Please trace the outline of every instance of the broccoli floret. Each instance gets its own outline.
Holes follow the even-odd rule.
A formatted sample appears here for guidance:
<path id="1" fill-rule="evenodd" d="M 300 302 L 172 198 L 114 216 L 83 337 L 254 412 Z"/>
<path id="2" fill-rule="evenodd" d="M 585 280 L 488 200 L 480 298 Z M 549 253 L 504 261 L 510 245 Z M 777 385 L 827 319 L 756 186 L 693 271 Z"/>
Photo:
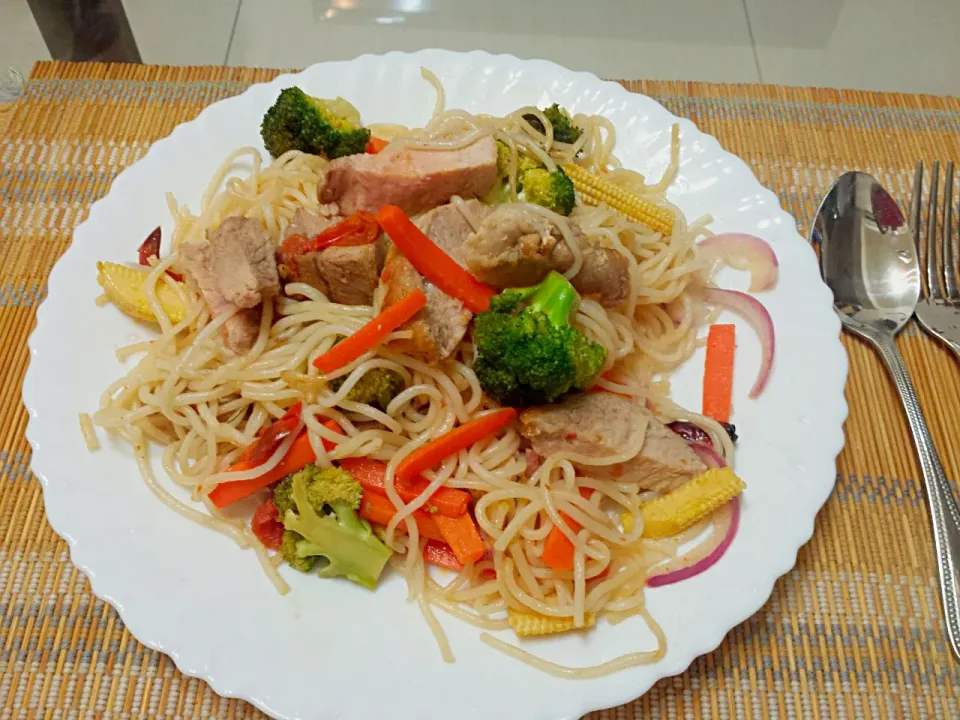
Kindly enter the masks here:
<path id="1" fill-rule="evenodd" d="M 272 156 L 277 157 L 290 150 L 295 149 L 307 153 L 325 156 L 330 159 L 363 152 L 370 137 L 370 131 L 360 126 L 359 115 L 351 105 L 342 99 L 324 100 L 309 96 L 297 87 L 283 89 L 274 104 L 266 111 L 261 126 L 261 134 L 265 147 Z"/>
<path id="2" fill-rule="evenodd" d="M 369 404 L 385 411 L 391 400 L 405 388 L 405 382 L 403 377 L 398 371 L 378 367 L 370 370 L 361 377 L 353 386 L 347 394 L 345 399 L 349 401 Z M 337 392 L 346 380 L 348 375 L 331 380 L 329 385 L 332 391 Z"/>
<path id="3" fill-rule="evenodd" d="M 303 542 L 303 537 L 297 533 L 286 529 L 283 534 L 280 552 L 285 562 L 295 569 L 301 572 L 307 573 L 314 569 L 317 559 L 314 557 L 300 557 L 297 553 L 297 549 L 298 543 Z"/>
<path id="4" fill-rule="evenodd" d="M 582 130 L 574 124 L 570 114 L 563 108 L 556 103 L 542 111 L 553 127 L 553 136 L 556 141 L 571 144 L 577 141 L 582 134 Z M 537 116 L 529 114 L 523 118 L 540 133 L 545 133 L 545 127 Z"/>
<path id="5" fill-rule="evenodd" d="M 374 587 L 392 551 L 373 534 L 369 525 L 357 515 L 362 497 L 362 488 L 349 473 L 339 468 L 322 469 L 313 465 L 309 465 L 280 483 L 274 492 L 274 501 L 282 511 L 285 530 L 281 551 L 290 564 L 298 569 L 313 569 L 317 557 L 324 557 L 327 563 L 318 571 L 321 577 L 345 577 L 369 588 Z"/>
<path id="6" fill-rule="evenodd" d="M 562 168 L 558 167 L 551 173 L 544 167 L 527 170 L 522 176 L 522 181 L 524 197 L 527 202 L 535 203 L 564 216 L 569 215 L 575 205 L 575 191 L 573 183 Z"/>
<path id="7" fill-rule="evenodd" d="M 524 406 L 551 402 L 572 391 L 588 388 L 604 365 L 606 348 L 589 340 L 569 324 L 570 316 L 579 301 L 579 295 L 565 277 L 553 270 L 538 286 L 506 290 L 491 300 L 490 310 L 477 314 L 473 333 L 477 354 L 473 368 L 482 387 L 487 394 L 505 405 Z M 520 311 L 519 306 L 525 302 L 527 306 Z"/>
<path id="8" fill-rule="evenodd" d="M 499 178 L 504 178 L 508 177 L 510 164 L 511 152 L 510 147 L 500 139 L 496 140 L 497 158 L 497 170 Z"/>

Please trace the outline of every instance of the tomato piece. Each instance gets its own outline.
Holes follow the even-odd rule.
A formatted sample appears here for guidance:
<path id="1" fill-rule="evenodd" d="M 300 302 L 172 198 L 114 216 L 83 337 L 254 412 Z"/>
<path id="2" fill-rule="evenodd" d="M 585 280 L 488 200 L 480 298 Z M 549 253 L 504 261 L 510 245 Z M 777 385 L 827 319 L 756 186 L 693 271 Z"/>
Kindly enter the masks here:
<path id="1" fill-rule="evenodd" d="M 302 403 L 299 402 L 289 408 L 283 416 L 265 429 L 251 445 L 247 447 L 235 463 L 231 466 L 231 470 L 246 470 L 260 465 L 270 458 L 284 440 L 295 431 L 299 423 L 300 414 L 302 409 Z"/>
<path id="2" fill-rule="evenodd" d="M 284 526 L 278 518 L 278 510 L 272 498 L 268 498 L 256 510 L 251 521 L 251 529 L 264 546 L 271 550 L 278 551 L 281 547 L 284 530 Z"/>
<path id="3" fill-rule="evenodd" d="M 299 280 L 298 266 L 296 262 L 296 257 L 316 250 L 314 241 L 301 234 L 292 234 L 282 241 L 277 251 L 279 271 L 284 280 L 295 282 Z"/>
<path id="4" fill-rule="evenodd" d="M 326 229 L 314 238 L 316 245 L 315 249 L 320 250 L 333 246 L 358 246 L 374 242 L 380 234 L 380 227 L 376 218 L 370 213 L 363 211 L 359 211 L 337 224 Z"/>
<path id="5" fill-rule="evenodd" d="M 372 136 L 365 147 L 365 152 L 368 154 L 377 154 L 385 148 L 389 143 L 389 141 Z"/>

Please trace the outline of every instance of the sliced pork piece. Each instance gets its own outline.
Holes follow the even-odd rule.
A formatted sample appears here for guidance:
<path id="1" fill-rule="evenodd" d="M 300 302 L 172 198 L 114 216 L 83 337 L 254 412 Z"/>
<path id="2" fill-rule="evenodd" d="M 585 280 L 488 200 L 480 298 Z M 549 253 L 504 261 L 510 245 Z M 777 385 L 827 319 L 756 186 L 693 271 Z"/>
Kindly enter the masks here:
<path id="1" fill-rule="evenodd" d="M 415 218 L 414 222 L 434 243 L 465 268 L 464 243 L 475 230 L 471 222 L 481 223 L 494 210 L 475 199 L 463 201 L 462 209 L 455 202 L 438 207 Z"/>
<path id="2" fill-rule="evenodd" d="M 427 298 L 427 305 L 402 328 L 413 331 L 413 338 L 408 341 L 397 341 L 394 346 L 429 362 L 434 362 L 447 356 L 454 351 L 466 332 L 472 314 L 464 308 L 461 302 L 445 294 L 421 276 L 403 254 L 391 246 L 381 278 L 385 290 L 384 308 L 394 304 L 415 289 L 423 290 Z M 466 211 L 474 222 L 480 222 L 491 210 L 477 200 L 464 201 L 463 211 L 453 203 L 436 208 L 416 218 L 414 222 L 433 242 L 460 264 L 464 265 L 462 244 L 474 228 L 463 212 Z"/>
<path id="3" fill-rule="evenodd" d="M 382 238 L 371 244 L 352 247 L 330 247 L 318 253 L 313 253 L 320 276 L 329 289 L 326 294 L 333 302 L 350 305 L 372 305 L 373 295 L 378 285 L 380 271 L 384 265 L 387 244 Z"/>
<path id="4" fill-rule="evenodd" d="M 429 362 L 435 362 L 451 354 L 465 334 L 472 316 L 463 306 L 461 302 L 447 295 L 423 278 L 408 260 L 395 246 L 390 246 L 380 280 L 385 290 L 383 306 L 388 308 L 418 288 L 426 294 L 427 305 L 400 329 L 412 330 L 413 336 L 410 340 L 398 340 L 391 343 L 394 348 Z"/>
<path id="5" fill-rule="evenodd" d="M 620 396 L 604 392 L 590 392 L 573 395 L 558 404 L 529 409 L 521 414 L 522 434 L 530 440 L 534 450 L 543 457 L 558 452 L 574 453 L 594 458 L 610 457 L 642 442 L 640 452 L 633 458 L 608 468 L 592 468 L 591 472 L 614 475 L 621 480 L 637 482 L 641 488 L 663 491 L 672 489 L 707 469 L 704 464 L 682 439 L 640 405 Z"/>
<path id="6" fill-rule="evenodd" d="M 239 308 L 239 312 L 225 323 L 222 334 L 226 346 L 238 354 L 246 353 L 252 346 L 259 331 L 261 303 L 279 292 L 279 280 L 273 245 L 267 232 L 258 220 L 235 216 L 225 218 L 218 228 L 207 231 L 207 242 L 184 244 L 179 248 L 184 267 L 196 280 L 211 312 L 215 317 Z"/>
<path id="7" fill-rule="evenodd" d="M 319 252 L 308 252 L 296 256 L 290 279 L 305 283 L 321 291 L 333 302 L 351 305 L 371 305 L 385 257 L 387 243 L 382 236 L 373 244 L 350 247 L 331 247 Z M 323 218 L 300 208 L 294 216 L 284 234 L 285 238 L 297 233 L 311 239 L 344 218 Z"/>
<path id="8" fill-rule="evenodd" d="M 383 205 L 397 205 L 409 215 L 417 214 L 448 202 L 452 196 L 479 197 L 486 195 L 497 183 L 496 144 L 492 136 L 486 136 L 463 148 L 455 150 L 423 150 L 408 146 L 392 148 L 388 146 L 380 154 L 359 154 L 336 159 L 329 164 L 326 173 L 326 183 L 317 191 L 321 202 L 338 202 L 342 214 L 349 215 L 361 209 L 375 214 Z"/>
<path id="9" fill-rule="evenodd" d="M 552 270 L 564 273 L 573 265 L 573 255 L 560 230 L 553 222 L 519 204 L 504 204 L 496 207 L 480 224 L 478 231 L 467 239 L 463 248 L 466 267 L 481 281 L 498 288 L 531 286 L 539 282 Z M 629 292 L 629 261 L 615 249 L 604 246 L 600 240 L 587 238 L 576 222 L 571 219 L 569 225 L 575 241 L 583 253 L 583 263 L 580 272 L 570 280 L 581 295 L 596 300 L 606 307 L 617 307 L 625 301 Z"/>

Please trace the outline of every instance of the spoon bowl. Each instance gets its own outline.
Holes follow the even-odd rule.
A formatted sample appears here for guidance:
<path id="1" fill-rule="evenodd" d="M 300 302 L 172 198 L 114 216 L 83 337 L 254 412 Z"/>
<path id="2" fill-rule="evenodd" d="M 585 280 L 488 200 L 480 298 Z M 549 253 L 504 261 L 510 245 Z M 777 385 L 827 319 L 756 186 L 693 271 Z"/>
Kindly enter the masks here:
<path id="1" fill-rule="evenodd" d="M 895 201 L 872 176 L 857 172 L 847 172 L 839 178 L 824 197 L 811 229 L 811 241 L 818 254 L 822 277 L 834 295 L 834 308 L 846 329 L 866 339 L 878 350 L 892 377 L 904 407 L 920 463 L 931 514 L 942 600 L 948 636 L 955 656 L 960 660 L 960 511 L 945 475 L 906 366 L 895 342 L 895 337 L 914 313 L 921 292 L 921 280 L 914 236 Z"/>
<path id="2" fill-rule="evenodd" d="M 812 234 L 819 251 L 821 275 L 834 294 L 834 307 L 846 327 L 860 335 L 865 332 L 897 334 L 913 314 L 921 292 L 921 275 L 912 232 L 896 202 L 872 176 L 858 172 L 847 172 L 836 181 L 824 198 L 815 219 Z"/>

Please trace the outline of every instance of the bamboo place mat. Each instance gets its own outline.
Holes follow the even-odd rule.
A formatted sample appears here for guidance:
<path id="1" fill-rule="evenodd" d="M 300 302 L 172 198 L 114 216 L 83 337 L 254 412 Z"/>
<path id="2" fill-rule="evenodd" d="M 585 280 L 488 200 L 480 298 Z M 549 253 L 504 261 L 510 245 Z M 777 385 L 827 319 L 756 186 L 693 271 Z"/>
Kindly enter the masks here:
<path id="1" fill-rule="evenodd" d="M 30 472 L 20 387 L 29 358 L 25 343 L 52 264 L 68 245 L 73 230 L 122 169 L 142 156 L 149 145 L 211 103 L 275 76 L 277 71 L 231 68 L 175 68 L 126 65 L 39 63 L 15 106 L 0 111 L 0 516 L 0 718 L 260 718 L 264 716 L 245 702 L 218 697 L 204 682 L 181 675 L 168 657 L 139 645 L 110 606 L 92 595 L 87 580 L 69 561 L 67 546 L 45 522 L 40 484 Z M 905 420 L 891 384 L 874 353 L 857 340 L 843 338 L 850 358 L 848 442 L 838 461 L 836 490 L 819 516 L 813 540 L 800 551 L 796 567 L 777 583 L 769 603 L 681 676 L 663 680 L 633 704 L 591 714 L 591 720 L 659 718 L 959 718 L 960 675 L 943 633 L 928 514 Z M 841 171 L 857 167 L 870 172 L 906 199 L 916 160 L 960 160 L 960 100 L 911 95 L 694 83 L 629 81 L 627 89 L 651 95 L 676 114 L 688 117 L 745 161 L 797 219 L 804 235 L 821 194 Z M 950 479 L 960 471 L 960 369 L 947 350 L 909 329 L 900 342 Z"/>

